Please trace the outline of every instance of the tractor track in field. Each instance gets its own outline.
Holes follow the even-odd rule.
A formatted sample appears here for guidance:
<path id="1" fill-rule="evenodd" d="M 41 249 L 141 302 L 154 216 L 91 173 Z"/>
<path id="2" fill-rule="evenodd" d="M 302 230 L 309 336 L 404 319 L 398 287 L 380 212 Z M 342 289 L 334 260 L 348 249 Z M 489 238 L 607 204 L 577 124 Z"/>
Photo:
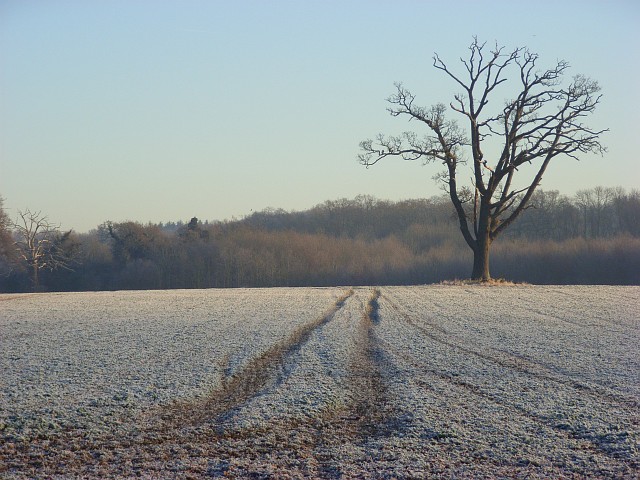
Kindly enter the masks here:
<path id="1" fill-rule="evenodd" d="M 352 348 L 349 352 L 346 383 L 346 403 L 322 410 L 318 415 L 299 418 L 291 417 L 248 428 L 219 428 L 234 410 L 245 405 L 266 389 L 279 389 L 286 362 L 295 362 L 295 355 L 310 339 L 313 334 L 328 324 L 354 294 L 353 289 L 347 292 L 319 318 L 296 329 L 293 333 L 252 360 L 223 382 L 223 386 L 204 399 L 187 402 L 180 401 L 145 414 L 137 426 L 133 425 L 129 435 L 123 438 L 115 434 L 104 434 L 96 438 L 87 438 L 80 431 L 67 431 L 56 437 L 38 440 L 15 454 L 20 457 L 24 472 L 56 475 L 74 472 L 88 478 L 125 475 L 152 476 L 174 472 L 185 478 L 200 478 L 204 474 L 214 477 L 228 475 L 243 478 L 343 478 L 345 467 L 339 451 L 346 443 L 364 447 L 372 439 L 392 434 L 394 428 L 384 376 L 384 355 L 374 330 L 378 320 L 378 301 L 381 291 L 374 289 L 366 303 L 360 301 Z M 242 459 L 232 465 L 227 458 Z"/>
<path id="2" fill-rule="evenodd" d="M 393 421 L 389 419 L 387 391 L 384 378 L 382 353 L 374 329 L 378 320 L 377 301 L 381 292 L 373 290 L 366 304 L 359 307 L 361 314 L 357 320 L 355 337 L 347 367 L 346 403 L 325 409 L 319 415 L 300 419 L 289 419 L 284 422 L 271 423 L 258 429 L 253 428 L 232 432 L 222 439 L 230 449 L 232 445 L 242 445 L 248 442 L 252 445 L 275 441 L 280 457 L 276 462 L 284 470 L 272 472 L 273 478 L 292 476 L 296 478 L 342 478 L 346 475 L 342 448 L 349 444 L 364 447 L 370 440 L 393 432 Z M 269 478 L 264 469 L 265 459 L 256 448 L 250 447 L 246 463 L 227 473 L 240 477 L 257 478 L 262 474 Z M 272 456 L 268 462 L 275 462 Z"/>
<path id="3" fill-rule="evenodd" d="M 202 403 L 186 402 L 177 402 L 173 405 L 164 408 L 161 416 L 163 420 L 181 425 L 187 424 L 196 425 L 201 422 L 209 422 L 245 403 L 265 388 L 271 383 L 278 383 L 282 381 L 283 366 L 291 356 L 295 354 L 304 344 L 308 342 L 313 332 L 330 322 L 336 314 L 353 294 L 354 290 L 350 290 L 336 300 L 335 304 L 327 311 L 315 320 L 299 327 L 290 335 L 250 361 L 239 371 L 229 377 L 223 378 L 222 388 L 214 391 Z"/>
<path id="4" fill-rule="evenodd" d="M 363 446 L 369 441 L 382 435 L 391 435 L 395 429 L 392 413 L 390 411 L 384 372 L 384 354 L 381 349 L 379 341 L 375 333 L 375 326 L 379 321 L 378 309 L 379 289 L 374 289 L 362 311 L 357 327 L 356 343 L 349 362 L 349 380 L 350 400 L 343 408 L 327 413 L 319 429 L 317 428 L 313 450 L 318 462 L 317 474 L 323 478 L 341 478 L 345 474 L 341 469 L 339 458 L 335 453 L 335 448 L 347 440 Z M 340 432 L 338 437 L 335 432 Z"/>
<path id="5" fill-rule="evenodd" d="M 16 460 L 14 465 L 8 464 L 8 468 L 19 466 L 26 474 L 64 474 L 77 469 L 82 475 L 96 478 L 113 475 L 120 475 L 126 471 L 135 472 L 162 470 L 166 467 L 166 461 L 178 465 L 181 458 L 197 455 L 224 453 L 225 446 L 238 439 L 231 439 L 216 427 L 224 415 L 246 403 L 270 385 L 280 382 L 284 363 L 306 344 L 314 332 L 331 321 L 336 314 L 354 293 L 352 288 L 337 299 L 327 311 L 316 319 L 295 329 L 290 335 L 250 361 L 236 373 L 224 379 L 222 387 L 215 390 L 205 399 L 190 401 L 178 401 L 166 406 L 158 407 L 147 413 L 131 428 L 130 435 L 123 437 L 116 433 L 105 433 L 89 439 L 83 431 L 69 430 L 44 438 L 37 438 L 28 444 L 19 444 L 11 454 Z M 180 447 L 181 443 L 196 444 L 196 451 L 189 451 Z M 153 458 L 165 458 L 165 463 L 154 467 Z M 88 460 L 92 460 L 89 470 L 81 467 L 87 465 Z"/>
<path id="6" fill-rule="evenodd" d="M 335 289 L 312 309 L 291 310 L 292 299 L 279 303 L 256 327 L 241 329 L 242 316 L 229 315 L 229 332 L 238 324 L 238 334 L 213 339 L 234 344 L 207 360 L 210 372 L 221 374 L 221 385 L 206 396 L 155 405 L 146 412 L 127 402 L 117 410 L 95 409 L 91 415 L 114 415 L 93 432 L 64 425 L 40 430 L 28 439 L 0 442 L 0 477 L 14 480 L 30 478 L 244 478 L 269 479 L 330 478 L 538 478 L 635 478 L 640 467 L 637 457 L 639 399 L 597 383 L 606 376 L 575 376 L 541 355 L 566 344 L 571 350 L 573 336 L 566 335 L 536 356 L 519 355 L 519 348 L 498 340 L 516 338 L 518 323 L 493 334 L 490 325 L 478 325 L 456 307 L 467 304 L 465 296 L 449 305 L 439 296 L 431 304 L 417 298 L 424 290 L 401 293 L 392 288 Z M 298 319 L 263 343 L 259 351 L 246 349 L 254 336 L 283 319 Z M 537 340 L 545 343 L 556 328 L 573 332 L 572 327 L 550 320 Z M 279 309 L 304 312 L 304 316 L 286 317 Z M 621 374 L 632 375 L 631 364 L 620 367 Z M 587 366 L 598 367 L 587 357 L 577 357 Z M 488 303 L 478 302 L 478 317 Z M 526 308 L 536 305 L 525 297 Z M 521 293 L 508 298 L 519 301 Z"/>
<path id="7" fill-rule="evenodd" d="M 401 359 L 413 368 L 433 376 L 478 397 L 513 413 L 514 417 L 526 418 L 550 429 L 557 435 L 567 440 L 582 440 L 587 441 L 592 454 L 600 457 L 603 464 L 609 460 L 629 462 L 625 467 L 631 471 L 637 470 L 640 466 L 632 458 L 632 453 L 629 449 L 621 450 L 609 445 L 605 435 L 600 435 L 577 428 L 572 427 L 565 423 L 559 423 L 558 419 L 535 413 L 523 407 L 506 402 L 500 400 L 480 387 L 455 376 L 434 368 L 430 368 L 426 365 L 417 361 L 410 355 L 406 354 L 387 342 L 383 342 L 385 348 Z M 439 393 L 435 387 L 426 383 L 421 383 L 421 387 Z"/>
<path id="8" fill-rule="evenodd" d="M 520 355 L 500 349 L 491 348 L 491 350 L 501 356 L 495 356 L 481 352 L 463 344 L 445 339 L 429 330 L 434 330 L 444 335 L 451 336 L 447 330 L 432 323 L 428 323 L 428 328 L 419 324 L 392 299 L 386 295 L 382 296 L 407 324 L 416 329 L 422 335 L 436 342 L 498 365 L 505 368 L 512 369 L 524 374 L 543 380 L 554 382 L 597 397 L 610 403 L 627 408 L 636 409 L 640 408 L 640 402 L 634 398 L 601 389 L 597 387 L 571 379 L 561 377 L 545 365 Z"/>
<path id="9" fill-rule="evenodd" d="M 417 370 L 427 373 L 477 396 L 511 411 L 516 415 L 524 417 L 550 428 L 558 435 L 567 439 L 588 440 L 594 454 L 599 454 L 615 460 L 632 457 L 631 447 L 617 448 L 615 444 L 611 444 L 607 435 L 594 432 L 580 426 L 574 427 L 565 422 L 561 422 L 556 418 L 534 412 L 522 406 L 503 401 L 480 386 L 466 381 L 458 376 L 451 374 L 417 361 L 415 357 L 400 350 L 387 342 L 383 342 L 383 347 Z M 594 397 L 600 402 L 604 401 L 619 408 L 623 407 L 627 409 L 629 418 L 634 418 L 634 413 L 638 403 L 623 397 L 617 398 L 607 392 L 602 392 L 590 386 L 581 384 L 572 380 L 566 380 L 551 374 L 543 374 L 532 370 L 509 358 L 497 358 L 472 349 L 463 345 L 445 340 L 430 332 L 424 327 L 415 323 L 404 311 L 387 296 L 383 295 L 384 300 L 402 317 L 405 322 L 431 340 L 479 358 L 539 379 L 551 381 L 577 390 L 582 395 L 588 395 Z M 507 352 L 499 351 L 511 357 L 518 358 Z M 639 468 L 635 463 L 630 467 Z M 440 332 L 445 330 L 436 327 Z M 539 368 L 537 364 L 533 368 Z"/>

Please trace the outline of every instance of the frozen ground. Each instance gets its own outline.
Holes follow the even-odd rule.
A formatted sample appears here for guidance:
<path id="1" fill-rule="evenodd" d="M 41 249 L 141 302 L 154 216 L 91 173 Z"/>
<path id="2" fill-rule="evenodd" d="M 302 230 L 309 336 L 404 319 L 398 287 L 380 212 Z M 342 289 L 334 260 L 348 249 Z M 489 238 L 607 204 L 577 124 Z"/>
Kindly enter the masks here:
<path id="1" fill-rule="evenodd" d="M 413 478 L 440 476 L 447 478 L 638 478 L 640 441 L 640 287 L 426 286 L 370 288 L 211 290 L 14 295 L 0 295 L 0 478 L 102 478 L 106 477 L 181 478 L 223 477 L 250 478 Z"/>

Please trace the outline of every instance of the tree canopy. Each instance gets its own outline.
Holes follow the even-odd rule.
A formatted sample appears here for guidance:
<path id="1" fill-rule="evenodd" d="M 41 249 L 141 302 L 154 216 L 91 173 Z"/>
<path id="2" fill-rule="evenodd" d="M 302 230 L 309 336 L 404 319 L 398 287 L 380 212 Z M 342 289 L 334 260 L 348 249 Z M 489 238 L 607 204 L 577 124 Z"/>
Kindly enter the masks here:
<path id="1" fill-rule="evenodd" d="M 416 96 L 400 83 L 396 83 L 396 93 L 389 98 L 389 113 L 395 117 L 405 117 L 422 127 L 423 134 L 408 131 L 398 136 L 378 135 L 374 140 L 361 141 L 360 162 L 368 167 L 388 157 L 441 163 L 445 168 L 436 177 L 443 182 L 455 210 L 462 236 L 474 255 L 472 279 L 490 279 L 489 254 L 491 243 L 520 216 L 530 202 L 550 163 L 556 157 L 578 158 L 581 153 L 605 153 L 600 137 L 607 129 L 593 129 L 584 123 L 584 119 L 593 113 L 601 98 L 598 82 L 577 74 L 567 85 L 562 84 L 570 64 L 562 59 L 548 69 L 539 69 L 539 56 L 525 48 L 488 47 L 474 38 L 467 59 L 461 59 L 462 68 L 457 72 L 435 53 L 433 66 L 448 76 L 463 93 L 455 94 L 448 105 L 438 103 L 430 107 L 418 106 Z M 485 155 L 485 146 L 492 142 L 500 146 L 496 155 Z M 447 118 L 448 112 L 462 117 L 467 128 L 461 128 L 456 121 Z M 468 167 L 472 181 L 468 183 L 461 167 Z M 489 108 L 497 104 L 496 99 L 503 102 L 499 108 Z"/>

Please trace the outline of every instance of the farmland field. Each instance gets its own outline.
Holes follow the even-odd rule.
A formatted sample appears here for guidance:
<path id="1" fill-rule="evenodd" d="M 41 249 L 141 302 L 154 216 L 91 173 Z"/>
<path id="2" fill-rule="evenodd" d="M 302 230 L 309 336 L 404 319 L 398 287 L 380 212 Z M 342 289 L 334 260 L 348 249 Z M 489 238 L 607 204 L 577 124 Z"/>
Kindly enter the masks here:
<path id="1" fill-rule="evenodd" d="M 415 478 L 434 476 L 461 478 L 637 478 L 640 466 L 640 287 L 506 286 L 435 286 L 364 288 L 296 288 L 0 295 L 0 478 L 100 478 L 111 477 L 174 478 L 230 477 L 239 478 Z"/>

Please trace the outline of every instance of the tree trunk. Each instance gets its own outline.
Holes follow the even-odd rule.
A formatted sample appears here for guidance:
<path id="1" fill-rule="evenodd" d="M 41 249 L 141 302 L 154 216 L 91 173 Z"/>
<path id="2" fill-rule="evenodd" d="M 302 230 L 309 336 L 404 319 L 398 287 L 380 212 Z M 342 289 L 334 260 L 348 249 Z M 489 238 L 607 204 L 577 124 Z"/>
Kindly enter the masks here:
<path id="1" fill-rule="evenodd" d="M 491 279 L 490 275 L 489 264 L 491 240 L 490 233 L 490 227 L 491 221 L 489 211 L 489 206 L 483 201 L 481 201 L 480 213 L 479 218 L 477 236 L 474 250 L 474 261 L 472 275 L 472 280 L 478 280 L 487 281 Z"/>
<path id="2" fill-rule="evenodd" d="M 32 283 L 34 293 L 39 291 L 39 270 L 38 265 L 39 264 L 35 263 L 32 266 Z"/>
<path id="3" fill-rule="evenodd" d="M 474 252 L 474 259 L 472 275 L 471 276 L 472 280 L 476 280 L 487 281 L 491 279 L 489 266 L 490 252 L 490 242 L 486 241 L 480 242 Z"/>

